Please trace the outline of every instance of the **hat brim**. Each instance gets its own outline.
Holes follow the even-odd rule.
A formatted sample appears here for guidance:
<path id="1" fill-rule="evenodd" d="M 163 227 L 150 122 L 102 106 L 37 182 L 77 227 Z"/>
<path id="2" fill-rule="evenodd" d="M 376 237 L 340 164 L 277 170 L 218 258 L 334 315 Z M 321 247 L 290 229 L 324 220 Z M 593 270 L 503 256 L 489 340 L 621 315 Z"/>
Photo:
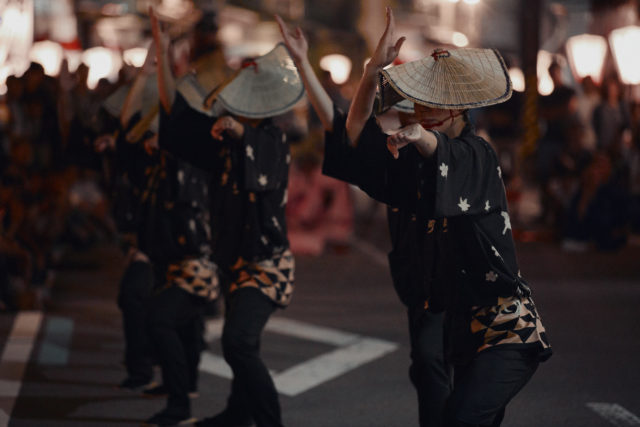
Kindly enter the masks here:
<path id="1" fill-rule="evenodd" d="M 508 100 L 512 94 L 512 84 L 505 64 L 499 53 L 493 49 L 455 49 L 447 52 L 448 56 L 439 58 L 435 55 L 382 70 L 380 74 L 379 109 L 384 110 L 404 99 L 419 104 L 438 109 L 465 109 L 482 107 L 497 104 Z"/>
<path id="2" fill-rule="evenodd" d="M 269 53 L 254 60 L 255 64 L 243 69 L 217 96 L 217 100 L 232 114 L 249 118 L 265 118 L 280 115 L 292 109 L 304 95 L 304 87 L 297 69 L 285 45 L 279 42 Z"/>

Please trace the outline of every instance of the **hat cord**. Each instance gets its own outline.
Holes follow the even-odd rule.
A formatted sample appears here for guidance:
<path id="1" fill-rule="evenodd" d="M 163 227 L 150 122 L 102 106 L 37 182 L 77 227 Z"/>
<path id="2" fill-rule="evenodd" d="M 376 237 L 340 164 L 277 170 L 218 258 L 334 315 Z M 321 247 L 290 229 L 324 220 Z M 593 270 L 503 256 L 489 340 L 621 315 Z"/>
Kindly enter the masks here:
<path id="1" fill-rule="evenodd" d="M 436 61 L 438 61 L 438 59 L 444 57 L 448 57 L 450 56 L 450 52 L 448 50 L 440 48 L 436 48 L 431 55 L 434 59 Z"/>
<path id="2" fill-rule="evenodd" d="M 460 110 L 462 111 L 456 114 L 453 113 L 454 110 L 449 110 L 449 116 L 442 120 L 438 122 L 431 124 L 428 126 L 420 125 L 426 130 L 427 130 L 435 128 L 444 125 L 447 121 L 451 120 L 451 124 L 453 124 L 454 119 L 459 116 L 464 114 L 465 110 Z"/>
<path id="3" fill-rule="evenodd" d="M 254 68 L 255 73 L 258 73 L 258 63 L 254 60 L 246 60 L 242 62 L 241 68 L 244 69 L 253 66 Z"/>

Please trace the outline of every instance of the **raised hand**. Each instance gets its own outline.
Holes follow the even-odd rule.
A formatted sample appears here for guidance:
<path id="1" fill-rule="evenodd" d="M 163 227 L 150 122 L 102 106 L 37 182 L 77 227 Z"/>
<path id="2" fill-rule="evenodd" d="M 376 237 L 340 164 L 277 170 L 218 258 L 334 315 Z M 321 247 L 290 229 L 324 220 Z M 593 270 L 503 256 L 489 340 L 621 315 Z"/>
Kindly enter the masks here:
<path id="1" fill-rule="evenodd" d="M 141 71 L 146 74 L 151 74 L 155 73 L 156 69 L 156 45 L 155 40 L 152 40 L 147 50 L 147 54 L 144 62 L 141 68 Z"/>
<path id="2" fill-rule="evenodd" d="M 149 6 L 148 12 L 149 14 L 151 25 L 153 40 L 157 55 L 164 55 L 168 49 L 169 43 L 169 37 L 167 33 L 162 30 L 161 26 L 156 14 L 153 6 Z"/>
<path id="3" fill-rule="evenodd" d="M 386 7 L 386 27 L 384 32 L 369 63 L 370 64 L 375 67 L 381 69 L 392 63 L 398 55 L 401 47 L 406 38 L 404 37 L 395 40 L 395 21 L 393 13 L 390 7 Z"/>
<path id="4" fill-rule="evenodd" d="M 229 116 L 223 116 L 216 121 L 212 127 L 210 132 L 212 137 L 217 140 L 222 140 L 224 132 L 232 138 L 236 139 L 240 139 L 244 134 L 244 126 L 233 118 Z"/>
<path id="5" fill-rule="evenodd" d="M 399 150 L 409 144 L 418 142 L 423 139 L 423 135 L 426 131 L 418 124 L 412 124 L 401 129 L 396 133 L 387 137 L 387 148 L 396 160 L 399 156 Z"/>
<path id="6" fill-rule="evenodd" d="M 278 24 L 285 44 L 289 50 L 290 53 L 295 62 L 298 63 L 303 59 L 307 57 L 308 49 L 308 43 L 300 27 L 296 27 L 295 30 L 290 30 L 280 16 L 276 14 L 275 18 Z"/>

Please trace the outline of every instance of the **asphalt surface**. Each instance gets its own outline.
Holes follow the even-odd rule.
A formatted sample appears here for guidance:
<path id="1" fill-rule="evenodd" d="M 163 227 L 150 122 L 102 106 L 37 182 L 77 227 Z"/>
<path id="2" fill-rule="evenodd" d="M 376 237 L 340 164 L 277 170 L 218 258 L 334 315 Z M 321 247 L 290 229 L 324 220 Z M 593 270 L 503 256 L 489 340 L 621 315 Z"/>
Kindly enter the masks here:
<path id="1" fill-rule="evenodd" d="M 342 254 L 331 252 L 317 258 L 297 257 L 297 288 L 291 307 L 276 314 L 283 329 L 303 325 L 297 336 L 275 328 L 266 332 L 262 344 L 263 358 L 275 374 L 319 360 L 315 373 L 293 376 L 304 391 L 280 395 L 285 425 L 307 427 L 400 427 L 417 425 L 417 404 L 408 377 L 409 351 L 405 312 L 393 291 L 384 256 L 387 246 L 384 227 Z M 640 358 L 640 248 L 630 247 L 616 254 L 567 253 L 549 244 L 519 244 L 521 271 L 534 288 L 534 296 L 556 354 L 540 367 L 530 383 L 509 405 L 503 427 L 640 425 Z M 124 378 L 121 318 L 115 302 L 118 280 L 124 265 L 116 248 L 105 247 L 81 253 L 69 253 L 57 275 L 51 302 L 40 318 L 31 350 L 25 356 L 22 366 L 16 357 L 7 356 L 8 341 L 14 346 L 28 339 L 15 333 L 17 314 L 0 314 L 0 342 L 3 348 L 0 369 L 0 424 L 15 426 L 134 426 L 163 408 L 164 401 L 114 389 L 114 385 Z M 199 398 L 192 400 L 194 417 L 203 417 L 223 410 L 230 382 L 213 369 L 200 373 Z M 381 355 L 364 361 L 368 353 L 361 347 L 337 343 L 342 338 L 368 344 Z M 219 361 L 219 344 L 214 332 L 210 344 L 210 356 Z M 347 352 L 329 364 L 324 356 L 341 349 Z M 327 336 L 337 336 L 335 343 L 327 342 Z M 306 330 L 321 327 L 317 335 Z M 334 370 L 333 377 L 325 372 Z"/>

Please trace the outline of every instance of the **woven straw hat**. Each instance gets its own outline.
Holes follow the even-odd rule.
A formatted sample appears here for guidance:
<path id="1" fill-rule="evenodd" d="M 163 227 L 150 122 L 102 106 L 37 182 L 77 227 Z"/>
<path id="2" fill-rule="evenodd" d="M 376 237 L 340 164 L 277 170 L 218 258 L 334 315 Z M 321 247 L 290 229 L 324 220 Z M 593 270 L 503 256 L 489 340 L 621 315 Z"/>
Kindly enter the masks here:
<path id="1" fill-rule="evenodd" d="M 402 99 L 402 100 L 392 106 L 391 108 L 400 112 L 401 112 L 409 114 L 414 114 L 415 112 L 414 107 L 414 103 L 411 101 L 407 99 Z"/>
<path id="2" fill-rule="evenodd" d="M 280 43 L 268 53 L 252 61 L 245 62 L 242 69 L 233 80 L 226 84 L 217 95 L 217 100 L 232 114 L 250 118 L 265 118 L 275 116 L 289 111 L 302 97 L 304 93 L 304 87 L 296 67 L 284 44 Z"/>
<path id="3" fill-rule="evenodd" d="M 508 100 L 512 93 L 512 84 L 502 57 L 496 50 L 468 48 L 469 49 L 436 49 L 429 57 L 392 67 L 381 72 L 379 107 L 383 110 L 404 99 L 418 104 L 441 109 L 463 109 L 474 108 L 497 104 Z"/>

